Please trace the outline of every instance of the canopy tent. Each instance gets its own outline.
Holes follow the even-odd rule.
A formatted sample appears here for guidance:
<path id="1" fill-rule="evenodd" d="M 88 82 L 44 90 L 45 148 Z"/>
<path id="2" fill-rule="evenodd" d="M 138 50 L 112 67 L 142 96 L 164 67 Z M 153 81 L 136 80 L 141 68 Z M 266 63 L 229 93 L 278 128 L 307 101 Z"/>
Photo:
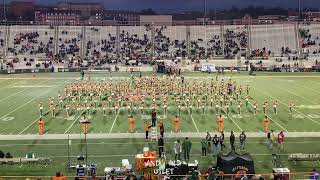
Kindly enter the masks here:
<path id="1" fill-rule="evenodd" d="M 221 172 L 222 171 L 225 174 L 255 174 L 254 165 L 253 159 L 249 153 L 241 154 L 241 155 L 237 153 L 232 151 L 226 155 L 219 155 L 217 159 L 217 166 Z"/>

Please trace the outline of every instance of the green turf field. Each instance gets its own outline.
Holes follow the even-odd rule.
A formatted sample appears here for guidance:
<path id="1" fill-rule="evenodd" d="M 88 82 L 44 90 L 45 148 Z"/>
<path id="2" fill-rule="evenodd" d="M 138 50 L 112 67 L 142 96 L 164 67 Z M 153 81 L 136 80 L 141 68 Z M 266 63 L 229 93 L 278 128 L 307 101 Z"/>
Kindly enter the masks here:
<path id="1" fill-rule="evenodd" d="M 274 100 L 278 100 L 278 114 L 274 114 L 270 105 L 269 109 L 267 113 L 271 120 L 271 129 L 278 131 L 299 132 L 320 131 L 320 93 L 318 90 L 320 87 L 320 76 L 313 74 L 306 76 L 302 76 L 295 74 L 267 74 L 259 76 L 232 76 L 232 79 L 244 85 L 251 84 L 250 96 L 259 104 L 260 110 L 257 115 L 253 115 L 251 103 L 247 109 L 243 104 L 241 115 L 237 115 L 235 105 L 231 109 L 231 114 L 225 115 L 225 131 L 232 130 L 238 132 L 242 130 L 249 132 L 262 132 L 262 122 L 264 115 L 261 109 L 261 105 L 265 100 L 270 103 Z M 13 75 L 0 76 L 0 109 L 1 107 L 0 123 L 1 127 L 0 134 L 36 134 L 38 130 L 36 122 L 39 116 L 38 106 L 37 105 L 40 100 L 44 103 L 44 111 L 48 111 L 48 97 L 51 96 L 57 97 L 57 91 L 63 91 L 63 87 L 79 78 L 77 74 L 68 73 L 55 75 L 49 74 L 40 74 L 35 77 L 26 78 L 22 79 L 24 75 Z M 128 114 L 126 108 L 122 108 L 118 114 L 114 111 L 109 110 L 107 116 L 103 117 L 101 110 L 94 111 L 90 116 L 93 122 L 90 126 L 89 133 L 120 133 L 128 131 Z M 186 109 L 182 109 L 181 132 L 195 132 L 216 131 L 217 127 L 215 115 L 214 111 L 209 109 L 202 116 L 201 109 L 195 109 L 191 116 Z M 46 123 L 46 133 L 54 134 L 73 133 L 79 133 L 78 115 L 72 114 L 70 118 L 65 119 L 65 110 L 57 109 L 57 117 L 52 118 L 50 113 L 44 116 Z M 168 113 L 164 121 L 165 128 L 167 132 L 173 131 L 173 119 L 177 112 L 177 107 L 168 108 Z M 148 118 L 140 114 L 138 109 L 133 111 L 136 118 L 136 132 L 143 132 L 144 118 Z M 199 81 L 209 77 L 202 74 L 189 74 L 184 76 L 195 78 L 199 77 Z M 127 76 L 129 78 L 130 74 L 108 74 L 107 76 L 114 78 Z M 293 101 L 295 105 L 293 114 L 289 113 L 288 103 Z M 105 78 L 101 74 L 91 78 Z M 161 108 L 159 114 L 161 115 L 162 111 Z"/>
<path id="2" fill-rule="evenodd" d="M 250 96 L 260 105 L 260 110 L 257 115 L 253 114 L 251 104 L 247 109 L 243 106 L 241 114 L 237 115 L 235 106 L 229 115 L 225 115 L 224 130 L 228 132 L 232 130 L 236 132 L 236 136 L 241 131 L 262 133 L 262 122 L 264 115 L 261 111 L 261 104 L 265 101 L 279 101 L 278 114 L 273 114 L 271 106 L 267 113 L 271 121 L 271 129 L 276 131 L 293 132 L 320 132 L 320 74 L 314 73 L 258 73 L 256 77 L 245 74 L 225 75 L 225 78 L 230 77 L 244 86 L 250 84 Z M 58 91 L 63 91 L 64 87 L 80 78 L 80 73 L 58 73 L 54 74 L 32 74 L 10 75 L 0 75 L 0 135 L 25 135 L 38 133 L 37 121 L 39 117 L 38 102 L 42 101 L 44 105 L 44 111 L 48 110 L 47 104 L 49 96 L 57 97 Z M 67 142 L 63 140 L 33 140 L 16 140 L 14 141 L 0 141 L 0 150 L 5 152 L 9 151 L 15 156 L 23 156 L 29 151 L 34 151 L 40 156 L 49 156 L 54 160 L 52 165 L 44 169 L 40 167 L 26 167 L 18 168 L 6 167 L 0 169 L 0 175 L 51 175 L 54 171 L 59 170 L 66 172 L 64 168 L 67 161 Z M 110 165 L 118 164 L 122 158 L 133 160 L 133 155 L 141 151 L 146 142 L 142 139 L 103 139 L 99 140 L 89 140 L 89 160 L 98 163 L 100 176 L 104 167 Z M 91 123 L 89 130 L 89 134 L 127 133 L 129 128 L 127 109 L 123 108 L 119 112 L 109 111 L 105 118 L 99 110 L 93 112 L 90 116 Z M 214 110 L 208 109 L 203 116 L 200 109 L 196 110 L 191 114 L 184 108 L 181 118 L 181 132 L 217 132 L 217 125 Z M 72 114 L 70 118 L 65 119 L 65 111 L 57 108 L 57 117 L 52 118 L 50 113 L 44 116 L 46 123 L 45 134 L 76 134 L 80 132 L 79 116 Z M 264 138 L 250 138 L 247 149 L 253 156 L 256 162 L 255 164 L 258 172 L 269 172 L 271 166 L 271 151 L 267 149 Z M 289 138 L 283 152 L 279 152 L 276 147 L 274 151 L 281 154 L 284 161 L 289 153 L 320 153 L 320 138 L 301 138 Z M 117 80 L 121 78 L 130 78 L 131 74 L 127 73 L 113 73 L 91 75 L 91 79 Z M 168 114 L 163 120 L 166 133 L 173 133 L 173 119 L 177 112 L 177 108 L 168 108 Z M 193 146 L 192 153 L 192 159 L 199 159 L 202 168 L 214 162 L 214 157 L 204 159 L 200 157 L 201 147 Z M 299 163 L 295 165 L 291 163 L 283 162 L 294 171 L 308 171 L 313 167 L 319 167 L 318 163 Z M 182 75 L 189 79 L 195 79 L 203 81 L 215 78 L 214 74 L 189 73 Z M 136 132 L 143 133 L 145 116 L 141 116 L 139 109 L 133 111 L 136 121 Z M 72 156 L 78 156 L 82 148 L 77 139 L 72 142 Z M 172 157 L 172 144 L 167 143 L 167 156 Z M 292 114 L 289 113 L 289 102 L 294 102 L 295 106 Z M 195 145 L 200 139 L 193 139 Z M 174 142 L 173 138 L 166 141 Z"/>

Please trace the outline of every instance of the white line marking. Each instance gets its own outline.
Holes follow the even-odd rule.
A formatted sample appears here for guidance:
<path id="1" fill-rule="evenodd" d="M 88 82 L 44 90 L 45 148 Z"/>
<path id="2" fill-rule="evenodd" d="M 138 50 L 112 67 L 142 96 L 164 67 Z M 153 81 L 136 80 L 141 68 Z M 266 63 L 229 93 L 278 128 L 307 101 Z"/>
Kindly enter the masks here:
<path id="1" fill-rule="evenodd" d="M 33 121 L 33 122 L 20 132 L 19 131 L 19 135 L 26 131 L 28 129 L 33 125 L 40 119 L 38 117 L 37 119 Z M 50 111 L 50 110 L 45 113 L 46 114 L 50 112 Z"/>
<path id="2" fill-rule="evenodd" d="M 65 134 L 70 130 L 77 121 L 85 111 L 82 111 L 81 113 L 73 122 L 67 129 L 64 133 Z"/>
<path id="3" fill-rule="evenodd" d="M 199 130 L 192 115 L 190 112 L 188 106 L 187 108 L 187 104 L 185 100 L 184 103 L 187 109 L 189 115 L 192 120 L 195 127 L 197 131 L 198 133 L 199 131 Z"/>
<path id="4" fill-rule="evenodd" d="M 26 90 L 22 90 L 22 91 L 17 92 L 6 97 L 0 100 L 1 103 L 2 101 L 7 99 L 11 97 L 24 91 Z"/>
<path id="5" fill-rule="evenodd" d="M 238 128 L 241 132 L 243 131 L 241 127 L 237 124 L 229 114 L 225 113 L 231 120 Z"/>
<path id="6" fill-rule="evenodd" d="M 264 94 L 274 99 L 275 99 L 284 105 L 288 107 L 289 107 L 289 106 L 280 100 L 272 96 L 257 88 L 253 86 L 252 87 L 254 88 L 263 94 Z M 294 108 L 293 109 L 293 110 L 302 115 L 308 119 L 319 125 L 320 125 L 320 123 L 310 118 L 304 114 Z"/>
<path id="7" fill-rule="evenodd" d="M 312 82 L 320 85 L 320 83 L 312 80 L 308 80 Z"/>
<path id="8" fill-rule="evenodd" d="M 117 119 L 120 112 L 120 107 L 117 112 L 116 116 L 110 129 L 109 134 L 111 134 L 112 130 Z"/>
<path id="9" fill-rule="evenodd" d="M 309 86 L 305 86 L 305 87 L 300 85 L 297 83 L 296 83 L 294 85 L 302 87 L 300 88 L 305 88 L 310 90 L 318 94 L 319 94 L 319 91 L 313 89 L 308 87 Z"/>
<path id="10" fill-rule="evenodd" d="M 270 120 L 276 124 L 285 131 L 288 132 L 289 132 L 289 131 L 278 123 L 270 117 L 271 116 L 266 115 Z"/>
<path id="11" fill-rule="evenodd" d="M 298 95 L 298 94 L 292 92 L 280 87 L 276 86 L 278 88 L 291 94 L 295 96 L 303 99 L 307 101 L 311 102 L 315 104 L 318 104 L 318 102 L 313 101 Z"/>
<path id="12" fill-rule="evenodd" d="M 276 124 L 285 131 L 288 132 L 289 132 L 287 129 L 282 126 L 277 122 L 271 118 L 271 117 L 267 115 L 267 116 L 270 120 Z M 249 100 L 249 102 L 253 107 L 253 105 Z"/>
<path id="13" fill-rule="evenodd" d="M 107 155 L 92 155 L 87 157 L 95 158 L 112 157 L 133 157 L 137 155 L 131 154 L 111 154 Z M 271 153 L 269 154 L 258 154 L 250 153 L 250 155 L 257 156 L 270 156 L 271 158 Z M 64 158 L 69 157 L 67 156 L 50 156 L 50 158 Z M 292 153 L 288 154 L 278 154 L 276 155 L 283 156 L 289 156 L 291 154 L 300 154 L 298 153 Z M 199 156 L 202 154 L 198 154 L 194 153 L 196 154 L 189 154 L 195 156 Z M 78 157 L 78 155 L 71 155 L 73 156 L 69 156 L 71 157 Z"/>
<path id="14" fill-rule="evenodd" d="M 0 88 L 1 89 L 11 88 L 11 87 L 15 86 L 15 85 L 20 83 L 21 82 L 17 82 L 12 84 L 11 85 Z"/>
<path id="15" fill-rule="evenodd" d="M 141 142 L 131 143 L 127 142 L 123 143 L 124 142 L 116 143 L 101 142 L 95 143 L 86 143 L 89 145 L 118 145 L 122 146 L 131 145 L 139 145 L 144 146 L 144 143 L 145 141 Z M 303 141 L 297 142 L 291 141 L 293 142 L 284 142 L 284 144 L 313 144 L 320 143 L 320 141 Z M 33 146 L 64 146 L 67 144 L 59 143 L 54 143 L 50 144 L 33 144 Z M 28 146 L 31 144 L 0 144 L 0 147 L 21 146 Z M 267 144 L 270 142 L 249 142 L 249 141 L 245 143 L 248 144 Z M 83 143 L 72 143 L 72 145 L 76 146 L 81 144 Z M 173 144 L 176 142 L 167 142 L 166 140 L 166 144 Z M 198 143 L 198 141 L 190 141 L 193 143 Z M 149 143 L 156 143 L 158 142 L 152 141 Z M 230 142 L 228 141 L 223 141 L 228 143 Z M 240 144 L 236 142 L 235 144 Z M 56 132 L 55 134 L 57 134 Z"/>
<path id="16" fill-rule="evenodd" d="M 18 110 L 23 107 L 30 103 L 36 99 L 42 96 L 52 90 L 50 89 L 46 91 L 38 96 L 37 96 L 34 98 L 33 98 L 20 106 L 13 110 L 8 113 L 0 118 L 1 119 L 8 116 L 9 115 L 17 110 Z"/>
<path id="17" fill-rule="evenodd" d="M 188 110 L 190 117 L 192 120 L 195 127 L 197 131 L 198 133 L 199 131 L 199 130 L 197 126 L 193 117 L 189 111 L 190 110 Z"/>

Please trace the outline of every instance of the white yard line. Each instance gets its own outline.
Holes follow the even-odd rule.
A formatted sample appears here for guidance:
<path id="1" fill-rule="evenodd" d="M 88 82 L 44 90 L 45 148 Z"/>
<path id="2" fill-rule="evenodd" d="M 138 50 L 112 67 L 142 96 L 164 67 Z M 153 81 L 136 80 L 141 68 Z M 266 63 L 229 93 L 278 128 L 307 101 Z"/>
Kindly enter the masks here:
<path id="1" fill-rule="evenodd" d="M 199 131 L 199 130 L 197 126 L 193 117 L 189 111 L 188 109 L 188 112 L 190 116 L 190 117 L 192 120 L 195 127 L 197 131 L 198 133 Z"/>
<path id="2" fill-rule="evenodd" d="M 15 82 L 17 83 L 14 83 L 10 85 L 0 88 L 0 90 L 13 87 L 14 86 L 17 84 L 21 83 L 19 82 Z"/>
<path id="3" fill-rule="evenodd" d="M 2 102 L 2 101 L 7 99 L 20 93 L 21 93 L 27 89 L 23 90 L 22 90 L 13 94 L 10 95 L 2 99 L 0 99 L 0 102 Z"/>
<path id="4" fill-rule="evenodd" d="M 277 122 L 271 118 L 271 117 L 267 115 L 268 118 L 282 129 L 287 132 L 289 132 L 289 131 Z M 249 100 L 249 102 L 253 107 L 253 105 Z M 258 108 L 257 110 L 259 110 Z"/>
<path id="5" fill-rule="evenodd" d="M 116 114 L 115 118 L 109 131 L 109 134 L 111 134 L 113 128 L 118 117 L 120 112 L 120 108 L 119 108 Z M 121 105 L 119 106 L 122 106 L 122 102 Z"/>
<path id="6" fill-rule="evenodd" d="M 300 85 L 297 83 L 293 84 L 296 86 L 300 86 L 299 87 L 308 89 L 318 94 L 320 94 L 320 92 L 311 88 L 307 86 L 305 86 L 305 87 Z"/>
<path id="7" fill-rule="evenodd" d="M 292 92 L 278 86 L 275 86 L 278 88 L 282 90 L 283 91 L 285 91 L 295 96 L 305 100 L 313 103 L 317 105 L 319 105 L 319 103 L 315 101 L 313 101 L 298 95 L 298 94 Z"/>
<path id="8" fill-rule="evenodd" d="M 65 134 L 71 129 L 81 116 L 85 111 L 82 111 L 81 113 L 72 123 L 67 129 L 64 133 Z"/>
<path id="9" fill-rule="evenodd" d="M 312 82 L 314 82 L 312 83 L 319 84 L 320 86 L 320 83 L 312 80 L 307 80 Z"/>
<path id="10" fill-rule="evenodd" d="M 198 133 L 199 131 L 199 130 L 193 117 L 189 110 L 189 107 L 188 109 L 187 104 L 185 100 L 184 103 L 187 109 L 189 115 Z"/>
<path id="11" fill-rule="evenodd" d="M 135 154 L 111 154 L 107 155 L 92 155 L 87 157 L 93 158 L 97 158 L 112 157 L 133 157 L 137 155 Z M 250 155 L 255 156 L 270 156 L 271 159 L 271 153 L 267 154 L 269 153 L 264 154 L 250 153 Z M 283 154 L 278 154 L 276 155 L 283 156 L 288 156 L 292 154 L 299 154 L 297 153 L 287 153 Z M 51 158 L 67 158 L 68 156 L 48 156 Z M 196 154 L 198 153 L 192 154 L 192 153 L 189 155 L 196 156 L 200 156 L 203 154 Z M 68 157 L 78 157 L 78 155 L 72 155 L 70 156 Z"/>
<path id="12" fill-rule="evenodd" d="M 269 94 L 268 94 L 261 90 L 253 86 L 252 87 L 254 88 L 263 94 L 264 94 L 272 98 L 277 100 L 279 102 L 288 107 L 289 107 L 287 104 L 280 100 L 274 97 Z M 297 110 L 294 108 L 292 109 L 295 111 L 306 118 L 312 121 L 320 126 L 320 123 L 307 116 L 301 112 Z"/>
<path id="13" fill-rule="evenodd" d="M 12 135 L 0 135 L 0 140 L 40 140 L 38 139 L 47 140 L 65 140 L 69 138 L 70 139 L 81 139 L 78 134 L 47 134 L 41 135 L 35 134 L 31 134 L 25 135 L 27 134 L 19 135 L 14 135 L 10 134 Z M 103 133 L 105 134 L 99 133 L 89 133 L 87 136 L 88 139 L 141 139 L 145 137 L 145 133 Z M 182 132 L 180 133 L 171 133 L 167 134 L 168 139 L 169 138 L 185 137 L 196 138 L 200 138 L 205 137 L 206 133 L 207 132 Z M 320 132 L 287 132 L 285 135 L 292 138 L 301 137 L 319 138 L 320 136 Z M 261 132 L 247 132 L 247 137 L 265 138 L 265 133 Z M 230 132 L 225 132 L 226 137 L 230 136 Z M 240 132 L 235 132 L 235 134 L 240 134 Z M 213 134 L 217 132 L 209 132 Z"/>
<path id="14" fill-rule="evenodd" d="M 288 132 L 289 132 L 289 131 L 278 123 L 270 117 L 271 116 L 266 115 L 272 122 L 276 124 L 285 131 Z"/>
<path id="15" fill-rule="evenodd" d="M 116 143 L 101 142 L 95 143 L 89 143 L 89 142 L 86 144 L 91 145 L 115 145 L 124 146 L 135 145 L 139 145 L 143 146 L 145 145 L 141 142 L 132 143 L 130 142 L 122 143 L 124 142 Z M 296 142 L 292 141 L 293 142 L 284 142 L 284 144 L 313 144 L 320 143 L 320 141 L 300 141 Z M 34 146 L 66 146 L 66 144 L 64 143 L 54 143 L 50 144 L 31 144 Z M 0 147 L 21 146 L 30 146 L 30 144 L 0 144 Z M 256 142 L 258 141 L 253 142 L 247 141 L 246 144 L 266 144 L 270 143 L 266 141 L 262 142 Z M 83 143 L 78 143 L 72 142 L 73 147 L 74 146 L 80 145 Z M 167 142 L 166 140 L 166 144 L 173 144 L 176 142 L 171 141 Z M 197 141 L 190 141 L 193 143 L 200 143 Z M 157 143 L 156 141 L 152 141 L 149 143 Z M 235 142 L 235 144 L 240 144 L 239 142 Z M 229 143 L 229 141 L 225 141 L 225 143 Z M 126 148 L 128 147 L 123 147 Z"/>
<path id="16" fill-rule="evenodd" d="M 28 129 L 33 125 L 40 119 L 38 118 L 36 119 L 29 125 L 20 132 L 19 131 L 19 135 L 26 131 Z M 45 113 L 46 114 L 50 112 L 50 111 L 50 110 Z"/>
<path id="17" fill-rule="evenodd" d="M 241 127 L 237 124 L 229 114 L 225 113 L 230 119 L 238 128 L 241 132 L 243 131 Z"/>
<path id="18" fill-rule="evenodd" d="M 11 111 L 5 115 L 1 117 L 0 118 L 1 119 L 6 117 L 16 111 L 30 103 L 36 99 L 42 96 L 52 90 L 53 89 L 50 89 L 46 91 L 38 96 L 37 96 L 34 98 L 33 98 L 20 106 Z"/>

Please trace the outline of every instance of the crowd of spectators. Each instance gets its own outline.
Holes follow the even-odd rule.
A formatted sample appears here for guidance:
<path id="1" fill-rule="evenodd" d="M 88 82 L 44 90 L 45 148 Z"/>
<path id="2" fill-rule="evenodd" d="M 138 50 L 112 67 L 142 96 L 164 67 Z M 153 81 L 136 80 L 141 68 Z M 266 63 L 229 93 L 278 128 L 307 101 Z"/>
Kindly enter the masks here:
<path id="1" fill-rule="evenodd" d="M 53 54 L 54 44 L 53 37 L 44 37 L 40 37 L 39 32 L 35 31 L 36 32 L 19 33 L 14 35 L 13 44 L 13 46 L 9 46 L 8 48 L 8 52 L 11 53 L 16 56 L 19 55 L 32 55 L 45 54 L 45 57 L 49 58 L 53 58 Z M 0 44 L 3 44 L 3 40 L 0 40 Z M 48 34 L 46 31 L 45 34 L 47 36 Z"/>
<path id="2" fill-rule="evenodd" d="M 296 50 L 292 50 L 288 47 L 281 47 L 281 56 L 293 54 L 297 54 L 299 52 Z"/>
<path id="3" fill-rule="evenodd" d="M 240 29 L 234 30 L 226 29 L 225 33 L 224 34 L 224 42 L 225 40 L 224 47 L 224 52 L 225 56 L 229 58 L 230 56 L 231 58 L 235 55 L 242 49 L 247 48 L 248 42 L 248 35 L 246 31 L 247 30 Z"/>
<path id="4" fill-rule="evenodd" d="M 170 59 L 178 57 L 186 57 L 187 53 L 187 47 L 186 40 L 171 39 L 165 32 L 168 30 L 167 26 L 161 26 L 160 28 L 156 28 L 155 31 L 155 43 L 154 47 L 157 59 L 163 59 L 167 58 Z"/>
<path id="5" fill-rule="evenodd" d="M 320 44 L 319 40 L 320 40 L 319 36 L 313 37 L 310 31 L 310 29 L 299 29 L 300 38 L 304 39 L 303 40 L 302 44 L 302 48 L 312 47 L 311 46 L 318 48 L 316 49 L 311 52 L 312 54 L 316 54 L 320 53 Z"/>
<path id="6" fill-rule="evenodd" d="M 191 42 L 190 51 L 191 59 L 196 60 L 194 59 L 201 58 L 199 59 L 208 58 L 214 56 L 221 56 L 222 54 L 222 50 L 220 36 L 218 35 L 212 35 L 212 37 L 206 42 L 202 39 L 200 38 L 196 40 L 192 40 Z"/>
<path id="7" fill-rule="evenodd" d="M 123 30 L 121 31 L 119 36 L 120 46 L 119 52 L 121 57 L 121 59 L 139 60 L 143 60 L 148 59 L 151 57 L 151 50 L 152 46 L 151 37 L 151 32 L 149 28 L 145 26 L 145 31 L 143 35 L 141 36 L 140 34 L 136 33 L 130 33 L 127 31 Z"/>
<path id="8" fill-rule="evenodd" d="M 266 50 L 266 48 L 264 47 L 261 49 L 256 49 L 251 52 L 251 56 L 254 57 L 269 57 L 271 54 L 271 50 Z"/>
<path id="9" fill-rule="evenodd" d="M 87 41 L 86 48 L 86 54 L 85 52 L 86 57 L 92 58 L 92 60 L 101 59 L 108 59 L 115 55 L 117 53 L 116 44 L 116 37 L 110 33 L 108 33 L 105 38 L 97 39 L 91 38 L 91 39 Z M 93 31 L 90 33 L 97 33 L 100 31 L 96 28 L 92 28 L 89 30 Z M 98 36 L 100 37 L 104 37 L 106 36 Z"/>
<path id="10" fill-rule="evenodd" d="M 57 54 L 55 55 L 55 59 L 59 60 L 72 57 L 76 57 L 77 55 L 80 51 L 80 46 L 82 38 L 83 37 L 82 34 L 77 34 L 77 36 L 69 35 L 69 32 L 65 30 L 63 30 L 59 39 L 58 38 L 58 42 L 59 48 Z"/>

